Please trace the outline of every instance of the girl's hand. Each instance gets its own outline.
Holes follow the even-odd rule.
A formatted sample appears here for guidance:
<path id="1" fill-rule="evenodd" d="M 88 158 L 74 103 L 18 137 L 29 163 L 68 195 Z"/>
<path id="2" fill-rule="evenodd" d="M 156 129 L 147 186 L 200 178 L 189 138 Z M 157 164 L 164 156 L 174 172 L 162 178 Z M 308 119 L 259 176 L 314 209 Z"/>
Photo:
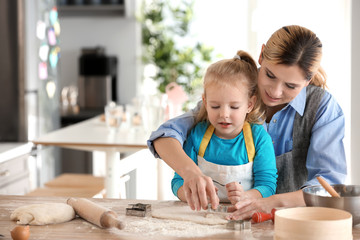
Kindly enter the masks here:
<path id="1" fill-rule="evenodd" d="M 246 198 L 246 194 L 241 184 L 237 182 L 232 182 L 225 185 L 227 191 L 227 195 L 229 200 L 233 205 L 240 201 L 241 200 L 245 198 Z"/>
<path id="2" fill-rule="evenodd" d="M 216 193 L 216 189 L 211 178 L 207 176 L 203 175 L 194 175 L 184 178 L 183 190 L 186 200 L 188 204 L 192 210 L 196 210 L 198 211 L 202 209 L 207 209 L 207 208 L 209 202 L 215 210 L 219 204 L 219 199 Z"/>

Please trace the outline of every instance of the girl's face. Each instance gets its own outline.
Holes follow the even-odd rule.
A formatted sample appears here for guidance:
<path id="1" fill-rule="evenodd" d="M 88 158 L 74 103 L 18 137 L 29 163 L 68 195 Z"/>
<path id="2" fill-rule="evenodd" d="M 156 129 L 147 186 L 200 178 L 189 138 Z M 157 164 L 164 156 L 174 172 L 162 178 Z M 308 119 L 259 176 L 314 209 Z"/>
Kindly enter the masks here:
<path id="1" fill-rule="evenodd" d="M 266 106 L 271 107 L 286 105 L 296 97 L 304 87 L 308 86 L 311 81 L 306 80 L 302 71 L 299 66 L 290 66 L 279 64 L 273 64 L 266 60 L 260 57 L 259 62 L 261 66 L 259 71 L 258 80 L 258 86 L 261 98 Z"/>
<path id="2" fill-rule="evenodd" d="M 210 123 L 215 127 L 215 134 L 219 137 L 225 139 L 231 139 L 236 137 L 242 130 L 246 115 L 246 114 L 250 112 L 254 106 L 256 99 L 255 95 L 249 99 L 247 86 L 243 83 L 239 82 L 236 87 L 228 84 L 212 84 L 206 88 L 206 96 L 203 95 L 203 99 Z"/>

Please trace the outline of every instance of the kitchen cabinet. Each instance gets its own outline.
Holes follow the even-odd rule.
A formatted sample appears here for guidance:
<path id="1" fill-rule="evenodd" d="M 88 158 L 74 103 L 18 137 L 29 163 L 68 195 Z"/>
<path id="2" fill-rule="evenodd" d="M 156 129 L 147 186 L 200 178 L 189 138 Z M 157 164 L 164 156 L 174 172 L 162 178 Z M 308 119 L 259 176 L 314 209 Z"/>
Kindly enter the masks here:
<path id="1" fill-rule="evenodd" d="M 75 17 L 80 16 L 125 16 L 126 12 L 125 3 L 127 1 L 112 1 L 115 3 L 110 3 L 111 1 L 107 4 L 106 3 L 102 4 L 98 3 L 99 4 L 86 4 L 86 1 L 82 4 L 67 4 L 61 3 L 65 1 L 58 1 L 58 10 L 60 17 L 67 16 Z M 96 2 L 98 1 L 93 1 Z"/>
<path id="2" fill-rule="evenodd" d="M 9 195 L 21 195 L 25 194 L 30 191 L 30 176 L 29 165 L 28 160 L 31 154 L 32 144 L 20 143 L 4 143 L 0 145 L 0 194 Z"/>

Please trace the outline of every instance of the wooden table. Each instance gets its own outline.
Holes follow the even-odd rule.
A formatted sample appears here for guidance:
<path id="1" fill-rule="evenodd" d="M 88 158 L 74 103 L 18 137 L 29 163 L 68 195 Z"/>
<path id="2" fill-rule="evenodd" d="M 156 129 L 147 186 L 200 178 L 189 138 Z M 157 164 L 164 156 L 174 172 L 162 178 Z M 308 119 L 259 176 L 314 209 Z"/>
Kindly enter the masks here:
<path id="1" fill-rule="evenodd" d="M 79 150 L 92 151 L 102 151 L 106 153 L 106 172 L 105 181 L 106 197 L 111 198 L 119 198 L 119 188 L 118 190 L 121 175 L 124 174 L 121 170 L 120 159 L 120 152 L 132 152 L 147 148 L 146 143 L 150 133 L 142 130 L 136 130 L 122 128 L 116 133 L 109 130 L 104 121 L 103 122 L 99 116 L 84 121 L 49 133 L 41 136 L 37 139 L 33 140 L 33 144 L 47 146 L 55 146 Z"/>
<path id="2" fill-rule="evenodd" d="M 252 224 L 251 230 L 246 233 L 228 229 L 226 233 L 212 235 L 191 237 L 172 236 L 159 234 L 159 229 L 153 231 L 158 231 L 155 235 L 153 232 L 130 232 L 127 229 L 130 221 L 144 221 L 144 218 L 139 217 L 125 216 L 126 207 L 131 203 L 149 203 L 153 209 L 172 206 L 183 206 L 184 203 L 177 201 L 147 201 L 120 199 L 90 199 L 98 204 L 111 209 L 117 213 L 120 219 L 128 223 L 124 230 L 113 229 L 102 229 L 80 218 L 77 218 L 71 221 L 59 224 L 40 226 L 30 226 L 30 239 L 131 239 L 135 239 L 139 240 L 148 239 L 168 240 L 181 239 L 249 239 L 268 240 L 273 239 L 273 223 L 269 221 L 257 224 Z M 11 239 L 10 232 L 17 224 L 10 220 L 10 214 L 18 207 L 31 204 L 55 202 L 65 203 L 68 198 L 54 197 L 38 197 L 10 196 L 0 195 L 0 233 L 6 237 L 0 239 Z M 360 225 L 353 227 L 353 239 L 360 239 Z M 167 224 L 166 220 L 157 219 L 157 221 L 163 221 L 164 225 L 163 229 L 166 229 Z M 210 232 L 213 226 L 203 226 L 208 227 Z M 153 218 L 149 217 L 149 223 Z M 185 232 L 182 236 L 186 235 Z"/>

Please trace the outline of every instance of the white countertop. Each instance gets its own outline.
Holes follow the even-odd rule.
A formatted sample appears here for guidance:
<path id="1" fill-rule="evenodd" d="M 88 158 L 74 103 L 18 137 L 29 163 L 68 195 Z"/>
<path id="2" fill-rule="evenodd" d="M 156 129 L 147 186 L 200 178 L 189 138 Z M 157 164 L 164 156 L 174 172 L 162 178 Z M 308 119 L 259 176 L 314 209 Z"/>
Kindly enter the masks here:
<path id="1" fill-rule="evenodd" d="M 109 148 L 113 148 L 121 152 L 128 151 L 135 151 L 147 148 L 147 140 L 150 136 L 150 132 L 142 131 L 133 131 L 133 129 L 126 128 L 122 128 L 116 133 L 108 131 L 105 121 L 101 121 L 99 116 L 59 129 L 41 136 L 37 139 L 32 141 L 35 145 L 56 146 L 77 149 L 77 150 L 98 151 L 108 151 Z"/>
<path id="2" fill-rule="evenodd" d="M 5 143 L 0 143 L 0 163 L 20 156 L 25 154 L 30 153 L 33 145 L 32 143 L 20 142 L 3 142 Z"/>
<path id="3" fill-rule="evenodd" d="M 121 190 L 119 190 L 121 176 L 125 173 L 122 170 L 130 168 L 134 169 L 137 167 L 138 161 L 126 161 L 125 159 L 120 161 L 120 153 L 125 152 L 135 152 L 140 150 L 147 149 L 147 140 L 150 134 L 150 132 L 123 127 L 116 132 L 110 131 L 107 127 L 105 121 L 102 121 L 101 117 L 99 116 L 59 129 L 41 136 L 37 139 L 32 141 L 35 145 L 54 146 L 79 150 L 92 151 L 101 151 L 105 152 L 106 164 L 105 185 L 106 193 L 106 197 L 111 198 L 119 198 L 119 194 Z M 123 190 L 122 197 L 125 193 Z"/>

